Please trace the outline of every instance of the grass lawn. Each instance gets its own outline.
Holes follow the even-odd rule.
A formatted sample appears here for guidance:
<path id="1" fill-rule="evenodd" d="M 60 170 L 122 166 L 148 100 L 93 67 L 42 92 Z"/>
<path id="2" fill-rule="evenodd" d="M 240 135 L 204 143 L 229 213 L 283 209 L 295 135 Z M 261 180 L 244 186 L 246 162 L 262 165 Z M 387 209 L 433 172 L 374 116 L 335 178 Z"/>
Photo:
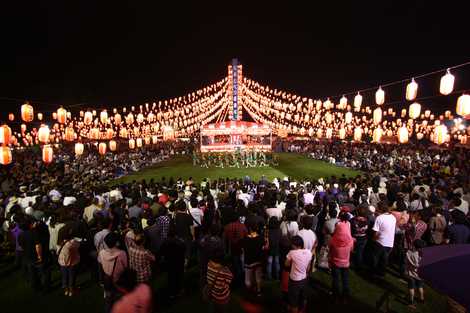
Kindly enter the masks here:
<path id="1" fill-rule="evenodd" d="M 89 272 L 81 273 L 78 278 L 80 293 L 73 297 L 65 297 L 60 287 L 60 275 L 57 270 L 53 270 L 53 289 L 50 293 L 44 294 L 33 293 L 18 270 L 13 272 L 11 263 L 0 262 L 0 294 L 1 312 L 8 313 L 23 313 L 37 312 L 60 313 L 82 313 L 103 312 L 103 291 L 95 282 L 91 282 Z M 426 300 L 425 304 L 418 304 L 416 310 L 410 310 L 405 301 L 406 291 L 406 284 L 401 282 L 389 274 L 381 287 L 350 270 L 350 281 L 352 292 L 351 299 L 347 305 L 341 304 L 333 304 L 328 293 L 331 287 L 330 277 L 326 272 L 320 271 L 314 273 L 309 295 L 309 307 L 308 312 L 362 312 L 367 313 L 378 312 L 375 308 L 376 302 L 388 291 L 390 295 L 390 312 L 431 312 L 442 313 L 447 311 L 444 297 L 443 297 L 427 287 L 425 292 Z M 198 285 L 198 273 L 195 267 L 185 274 L 185 294 L 170 304 L 166 295 L 167 278 L 164 273 L 158 275 L 157 279 L 151 284 L 154 292 L 154 312 L 173 313 L 210 312 L 208 305 L 201 299 L 201 291 Z M 257 298 L 237 288 L 232 294 L 232 299 L 227 312 L 270 313 L 285 312 L 285 308 L 277 281 L 269 281 L 263 283 L 263 294 L 261 298 Z"/>
<path id="2" fill-rule="evenodd" d="M 184 180 L 192 176 L 195 181 L 200 181 L 204 178 L 216 179 L 219 178 L 241 178 L 247 175 L 253 179 L 258 181 L 263 174 L 270 180 L 276 177 L 281 179 L 286 176 L 298 179 L 328 177 L 334 175 L 338 177 L 344 174 L 349 177 L 354 177 L 361 172 L 333 165 L 326 162 L 311 159 L 301 154 L 287 153 L 276 153 L 279 165 L 275 167 L 251 168 L 203 168 L 192 165 L 192 160 L 190 156 L 176 156 L 169 160 L 122 178 L 116 181 L 123 182 L 129 182 L 135 179 L 136 180 L 144 179 L 148 180 L 152 178 L 158 179 L 163 176 L 167 178 L 171 177 L 175 178 L 182 177 Z"/>

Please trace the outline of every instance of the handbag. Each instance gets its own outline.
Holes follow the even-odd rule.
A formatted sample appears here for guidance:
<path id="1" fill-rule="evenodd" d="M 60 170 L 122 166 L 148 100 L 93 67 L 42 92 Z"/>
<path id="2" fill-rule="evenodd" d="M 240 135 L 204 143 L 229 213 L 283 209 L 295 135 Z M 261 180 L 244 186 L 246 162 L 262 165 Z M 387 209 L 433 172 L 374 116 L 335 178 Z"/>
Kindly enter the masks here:
<path id="1" fill-rule="evenodd" d="M 318 267 L 321 268 L 325 269 L 329 269 L 329 247 L 325 245 L 321 247 L 318 258 Z"/>

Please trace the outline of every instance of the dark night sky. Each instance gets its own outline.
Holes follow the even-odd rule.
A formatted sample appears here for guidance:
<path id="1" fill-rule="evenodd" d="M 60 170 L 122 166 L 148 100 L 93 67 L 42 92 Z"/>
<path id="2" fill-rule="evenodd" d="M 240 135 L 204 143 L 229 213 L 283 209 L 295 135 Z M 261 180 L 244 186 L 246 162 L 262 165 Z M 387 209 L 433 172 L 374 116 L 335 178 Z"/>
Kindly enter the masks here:
<path id="1" fill-rule="evenodd" d="M 181 95 L 220 79 L 226 75 L 227 65 L 233 57 L 238 57 L 244 66 L 244 74 L 262 83 L 313 98 L 339 94 L 465 62 L 470 60 L 470 47 L 468 20 L 461 6 L 463 2 L 441 1 L 438 5 L 427 1 L 408 1 L 401 5 L 396 1 L 360 1 L 332 1 L 307 1 L 323 3 L 312 7 L 298 5 L 299 1 L 267 2 L 260 4 L 256 1 L 230 8 L 228 1 L 218 1 L 226 5 L 202 5 L 196 0 L 190 4 L 180 1 L 170 7 L 158 0 L 146 5 L 133 1 L 68 1 L 54 2 L 34 1 L 5 5 L 0 10 L 0 97 L 28 99 L 54 104 L 66 104 L 86 103 L 91 106 L 131 105 Z M 456 71 L 458 89 L 470 89 L 470 69 L 466 67 L 466 81 L 458 75 L 464 71 Z M 16 108 L 22 102 L 0 99 L 0 105 Z M 430 86 L 438 85 L 434 80 Z"/>

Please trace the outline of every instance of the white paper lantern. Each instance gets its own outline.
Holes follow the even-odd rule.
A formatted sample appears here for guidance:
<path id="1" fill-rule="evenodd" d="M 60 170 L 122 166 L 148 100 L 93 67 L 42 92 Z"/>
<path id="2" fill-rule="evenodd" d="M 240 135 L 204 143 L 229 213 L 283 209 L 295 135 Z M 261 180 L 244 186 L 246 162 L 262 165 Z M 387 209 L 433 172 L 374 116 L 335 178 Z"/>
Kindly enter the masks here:
<path id="1" fill-rule="evenodd" d="M 381 128 L 379 127 L 375 129 L 374 128 L 373 135 L 373 142 L 380 143 L 382 135 L 383 135 L 383 132 Z"/>
<path id="2" fill-rule="evenodd" d="M 382 112 L 381 107 L 380 109 L 379 107 L 375 109 L 373 113 L 373 121 L 375 125 L 377 125 L 381 122 L 382 118 Z"/>
<path id="3" fill-rule="evenodd" d="M 382 105 L 384 103 L 385 99 L 385 94 L 384 90 L 380 87 L 379 88 L 376 92 L 375 96 L 376 104 L 378 105 Z"/>
<path id="4" fill-rule="evenodd" d="M 354 108 L 357 110 L 359 110 L 362 104 L 362 97 L 359 92 L 358 93 L 354 98 Z"/>
<path id="5" fill-rule="evenodd" d="M 464 94 L 458 98 L 456 108 L 456 114 L 457 114 L 461 116 L 465 116 L 470 114 L 470 95 Z"/>
<path id="6" fill-rule="evenodd" d="M 415 119 L 419 117 L 421 112 L 421 105 L 419 103 L 415 102 L 411 104 L 409 108 L 409 117 L 413 119 Z"/>
<path id="7" fill-rule="evenodd" d="M 403 125 L 403 126 L 398 129 L 397 138 L 398 136 L 398 142 L 404 144 L 408 142 L 409 138 L 409 132 L 407 127 Z"/>
<path id="8" fill-rule="evenodd" d="M 418 85 L 415 81 L 413 77 L 412 80 L 410 83 L 409 82 L 406 88 L 406 100 L 411 101 L 415 99 L 417 95 Z"/>
<path id="9" fill-rule="evenodd" d="M 78 157 L 82 155 L 84 151 L 84 145 L 81 143 L 76 143 L 75 146 L 75 155 Z"/>
<path id="10" fill-rule="evenodd" d="M 447 71 L 445 75 L 443 76 L 442 77 L 440 81 L 440 93 L 444 95 L 448 95 L 449 94 L 453 91 L 454 87 L 455 78 L 454 75 L 451 74 L 449 69 L 447 69 Z"/>

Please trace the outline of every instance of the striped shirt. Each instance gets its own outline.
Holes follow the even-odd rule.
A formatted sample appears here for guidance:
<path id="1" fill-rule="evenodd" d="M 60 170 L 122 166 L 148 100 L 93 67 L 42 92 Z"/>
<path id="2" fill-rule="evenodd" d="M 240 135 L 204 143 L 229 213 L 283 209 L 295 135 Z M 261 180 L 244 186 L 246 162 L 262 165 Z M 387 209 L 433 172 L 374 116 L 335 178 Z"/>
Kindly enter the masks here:
<path id="1" fill-rule="evenodd" d="M 211 300 L 215 302 L 221 304 L 225 304 L 229 302 L 230 296 L 230 286 L 233 276 L 230 270 L 226 267 L 216 263 L 212 261 L 208 262 L 207 277 L 207 285 L 208 295 Z"/>

